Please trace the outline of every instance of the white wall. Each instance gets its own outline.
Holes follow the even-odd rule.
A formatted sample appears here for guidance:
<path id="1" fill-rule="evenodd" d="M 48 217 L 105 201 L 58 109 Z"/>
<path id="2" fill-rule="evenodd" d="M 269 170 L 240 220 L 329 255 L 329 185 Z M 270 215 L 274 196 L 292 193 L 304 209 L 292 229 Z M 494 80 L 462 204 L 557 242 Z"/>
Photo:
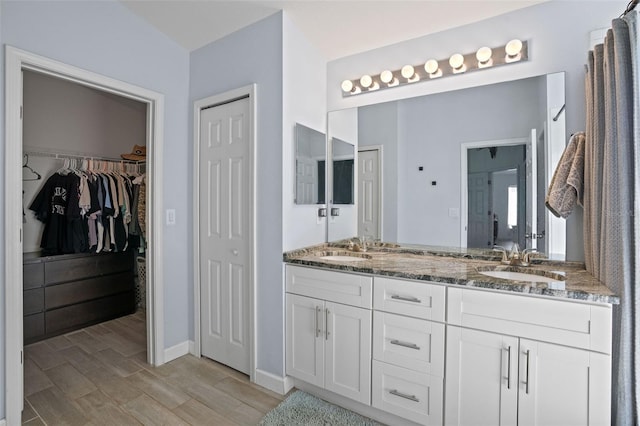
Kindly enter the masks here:
<path id="1" fill-rule="evenodd" d="M 283 94 L 283 25 L 282 12 L 273 15 L 192 52 L 190 56 L 190 104 L 197 100 L 251 84 L 257 83 L 257 181 L 256 228 L 257 258 L 256 285 L 257 293 L 257 354 L 256 367 L 278 376 L 283 376 L 284 354 L 284 300 L 282 259 L 283 245 Z M 191 302 L 188 318 L 193 318 Z M 194 331 L 191 324 L 190 333 L 192 340 Z M 192 129 L 188 141 L 193 139 Z M 190 290 L 189 296 L 192 301 L 193 295 Z M 185 142 L 186 147 L 193 145 Z"/>
<path id="2" fill-rule="evenodd" d="M 0 38 L 3 43 L 161 93 L 165 96 L 164 148 L 165 162 L 164 188 L 156 189 L 164 192 L 165 207 L 176 209 L 177 225 L 164 229 L 165 243 L 164 253 L 165 301 L 165 346 L 169 347 L 186 340 L 191 319 L 188 315 L 188 290 L 191 284 L 191 265 L 187 249 L 190 245 L 190 205 L 187 200 L 189 168 L 188 157 L 188 144 L 185 140 L 188 130 L 188 53 L 170 39 L 114 1 L 92 2 L 19 2 L 1 2 Z M 3 304 L 0 304 L 0 358 L 5 350 Z M 0 367 L 1 382 L 0 401 L 4 401 L 4 369 Z M 0 262 L 4 262 L 5 245 L 0 247 Z M 4 418 L 4 403 L 0 403 L 0 418 Z M 4 159 L 0 164 L 0 175 L 4 174 Z M 0 78 L 4 82 L 4 66 L 0 70 Z M 3 93 L 0 105 L 5 105 Z M 4 212 L 4 206 L 0 205 L 0 212 Z M 5 138 L 2 130 L 0 138 Z"/>
<path id="3" fill-rule="evenodd" d="M 286 251 L 324 242 L 326 237 L 326 218 L 318 218 L 318 205 L 295 205 L 294 200 L 295 176 L 295 123 L 299 123 L 326 134 L 326 61 L 315 47 L 311 45 L 299 29 L 292 22 L 286 13 L 283 13 L 283 55 L 283 99 L 282 108 L 283 128 L 282 143 L 283 165 L 282 169 L 283 233 L 283 250 Z"/>
<path id="4" fill-rule="evenodd" d="M 358 108 L 358 146 L 378 145 L 382 146 L 382 165 L 381 169 L 382 177 L 382 241 L 399 242 L 397 233 L 398 199 L 398 111 L 397 102 L 387 102 Z M 383 126 L 379 125 L 384 122 Z"/>
<path id="5" fill-rule="evenodd" d="M 626 0 L 574 2 L 561 0 L 544 3 L 472 24 L 335 60 L 328 64 L 327 93 L 329 110 L 339 109 L 440 92 L 561 71 L 567 71 L 566 91 L 567 97 L 566 117 L 567 121 L 567 135 L 583 129 L 585 120 L 583 70 L 589 47 L 589 31 L 610 26 L 611 20 L 619 16 L 627 4 Z M 504 67 L 366 94 L 343 99 L 340 88 L 341 80 L 378 72 L 386 68 L 397 69 L 408 63 L 415 64 L 422 62 L 428 57 L 445 58 L 455 51 L 472 52 L 482 45 L 496 46 L 514 38 L 529 40 L 529 61 Z M 582 240 L 576 236 L 583 226 L 577 215 L 568 219 L 567 244 L 567 259 L 583 259 Z"/>

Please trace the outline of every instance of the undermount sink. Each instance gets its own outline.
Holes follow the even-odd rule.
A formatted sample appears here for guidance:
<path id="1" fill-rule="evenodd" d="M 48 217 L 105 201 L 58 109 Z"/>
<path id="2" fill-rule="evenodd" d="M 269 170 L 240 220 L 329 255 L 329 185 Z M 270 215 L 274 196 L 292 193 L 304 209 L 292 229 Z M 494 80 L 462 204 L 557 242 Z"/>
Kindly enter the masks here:
<path id="1" fill-rule="evenodd" d="M 323 260 L 335 261 L 344 262 L 357 262 L 366 260 L 371 259 L 371 256 L 366 254 L 361 253 L 357 253 L 346 251 L 326 251 L 315 254 Z"/>
<path id="2" fill-rule="evenodd" d="M 559 273 L 539 270 L 515 267 L 508 267 L 498 266 L 500 267 L 486 268 L 479 268 L 478 272 L 483 275 L 506 280 L 523 282 L 554 283 L 564 282 L 566 278 L 565 276 Z"/>

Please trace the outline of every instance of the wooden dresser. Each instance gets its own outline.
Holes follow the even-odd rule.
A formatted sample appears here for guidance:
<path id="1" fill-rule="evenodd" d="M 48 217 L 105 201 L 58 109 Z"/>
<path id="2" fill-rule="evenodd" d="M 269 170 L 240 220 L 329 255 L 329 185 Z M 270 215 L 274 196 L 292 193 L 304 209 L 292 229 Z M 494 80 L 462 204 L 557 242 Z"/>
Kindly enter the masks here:
<path id="1" fill-rule="evenodd" d="M 132 252 L 93 254 L 75 254 L 41 257 L 37 254 L 25 253 L 23 265 L 23 292 L 24 344 L 31 343 L 131 313 L 135 311 L 134 278 L 134 257 Z"/>

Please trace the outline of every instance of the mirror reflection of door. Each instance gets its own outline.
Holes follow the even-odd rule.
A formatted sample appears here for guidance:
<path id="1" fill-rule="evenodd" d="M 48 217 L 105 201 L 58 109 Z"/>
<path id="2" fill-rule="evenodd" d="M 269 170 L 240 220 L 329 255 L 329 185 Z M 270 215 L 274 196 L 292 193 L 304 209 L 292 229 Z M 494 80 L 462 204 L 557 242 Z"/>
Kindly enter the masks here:
<path id="1" fill-rule="evenodd" d="M 380 151 L 380 147 L 374 148 L 368 147 L 358 150 L 358 223 L 358 236 L 364 236 L 376 240 L 382 239 L 381 230 L 381 215 L 380 182 L 381 176 Z"/>
<path id="2" fill-rule="evenodd" d="M 475 248 L 491 248 L 495 245 L 504 246 L 508 251 L 516 242 L 522 248 L 526 247 L 525 232 L 525 224 L 531 216 L 526 214 L 527 209 L 526 194 L 526 144 L 470 148 L 467 153 L 468 162 L 467 173 L 468 211 L 467 246 Z"/>

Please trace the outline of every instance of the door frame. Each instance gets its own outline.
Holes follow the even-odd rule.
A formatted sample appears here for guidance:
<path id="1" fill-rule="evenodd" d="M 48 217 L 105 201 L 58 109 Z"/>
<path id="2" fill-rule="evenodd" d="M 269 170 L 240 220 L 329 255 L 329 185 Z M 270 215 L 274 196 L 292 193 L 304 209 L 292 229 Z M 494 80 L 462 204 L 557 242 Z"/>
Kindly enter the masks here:
<path id="1" fill-rule="evenodd" d="M 256 291 L 255 278 L 257 274 L 257 264 L 255 230 L 256 226 L 256 178 L 257 120 L 257 86 L 256 83 L 194 101 L 193 160 L 193 231 L 194 315 L 194 345 L 193 356 L 202 357 L 201 330 L 200 252 L 200 205 L 199 198 L 200 184 L 199 180 L 200 164 L 200 116 L 201 110 L 248 97 L 249 101 L 249 122 L 250 128 L 249 145 L 249 215 L 249 243 L 250 247 L 248 267 L 249 285 L 249 355 L 250 359 L 249 374 L 251 382 L 255 382 L 256 374 L 257 345 L 255 332 L 256 328 L 256 314 L 255 309 Z"/>
<path id="2" fill-rule="evenodd" d="M 384 242 L 384 225 L 383 202 L 384 190 L 383 185 L 384 181 L 383 174 L 383 156 L 384 154 L 383 145 L 366 145 L 362 146 L 357 147 L 358 154 L 362 151 L 378 151 L 378 195 L 379 199 L 378 208 L 378 235 L 380 240 Z M 359 189 L 359 179 L 360 175 L 358 171 L 358 178 L 356 183 Z M 357 214 L 358 218 L 360 213 L 358 210 Z M 356 195 L 357 197 L 357 190 Z"/>
<path id="3" fill-rule="evenodd" d="M 468 184 L 467 180 L 468 170 L 468 157 L 467 153 L 469 149 L 482 148 L 496 146 L 502 146 L 525 145 L 528 143 L 529 139 L 525 137 L 523 138 L 516 138 L 468 142 L 461 143 L 461 156 L 460 193 L 461 197 L 460 204 L 460 247 L 467 247 L 468 204 Z"/>
<path id="4" fill-rule="evenodd" d="M 22 70 L 26 69 L 139 101 L 147 104 L 147 207 L 148 241 L 147 270 L 147 341 L 148 363 L 158 366 L 164 363 L 164 339 L 163 270 L 162 266 L 163 242 L 162 210 L 163 206 L 162 187 L 163 169 L 164 95 L 153 91 L 6 45 L 5 52 L 5 149 L 4 196 L 5 214 L 4 227 L 5 251 L 4 255 L 5 269 L 5 371 L 6 377 L 5 400 L 6 424 L 20 424 L 23 401 L 23 286 L 11 286 L 6 283 L 23 283 L 22 256 L 22 148 L 22 105 L 23 95 Z"/>

